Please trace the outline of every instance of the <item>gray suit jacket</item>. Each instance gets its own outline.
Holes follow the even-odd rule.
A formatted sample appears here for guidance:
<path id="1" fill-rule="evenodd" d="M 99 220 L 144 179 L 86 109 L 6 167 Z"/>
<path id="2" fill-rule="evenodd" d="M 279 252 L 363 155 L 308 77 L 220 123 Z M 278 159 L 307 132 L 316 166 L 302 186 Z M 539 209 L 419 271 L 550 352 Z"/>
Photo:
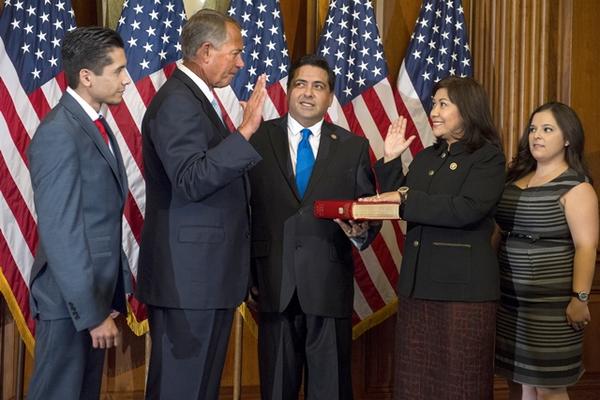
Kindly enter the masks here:
<path id="1" fill-rule="evenodd" d="M 125 313 L 125 292 L 130 285 L 130 278 L 128 264 L 122 248 L 122 214 L 127 192 L 127 180 L 122 159 L 114 136 L 109 132 L 113 154 L 103 140 L 97 128 L 74 98 L 66 92 L 56 107 L 47 115 L 38 128 L 27 151 L 38 222 L 39 243 L 30 280 L 31 306 L 33 314 L 42 319 L 54 319 L 71 318 L 78 332 L 98 325 L 115 309 Z"/>
<path id="2" fill-rule="evenodd" d="M 260 157 L 250 144 L 238 133 L 230 133 L 221 121 L 209 101 L 196 84 L 182 71 L 176 70 L 153 99 L 144 116 L 142 129 L 146 190 L 146 213 L 141 244 L 136 295 L 143 303 L 160 307 L 190 309 L 208 309 L 233 308 L 240 304 L 248 291 L 250 263 L 250 214 L 248 204 L 250 193 L 246 172 L 259 161 Z"/>
<path id="3" fill-rule="evenodd" d="M 287 306 L 295 290 L 303 311 L 308 314 L 347 319 L 352 314 L 354 288 L 353 284 L 354 268 L 352 256 L 352 244 L 337 224 L 331 220 L 321 219 L 313 217 L 313 204 L 316 199 L 354 199 L 375 194 L 374 178 L 370 165 L 368 141 L 326 121 L 322 124 L 320 144 L 313 171 L 304 197 L 300 198 L 297 192 L 289 151 L 287 131 L 287 117 L 278 119 L 264 122 L 250 141 L 264 159 L 250 173 L 252 189 L 252 259 L 260 296 L 260 310 L 266 312 L 282 312 Z M 372 227 L 363 247 L 367 246 L 379 232 L 379 227 Z"/>

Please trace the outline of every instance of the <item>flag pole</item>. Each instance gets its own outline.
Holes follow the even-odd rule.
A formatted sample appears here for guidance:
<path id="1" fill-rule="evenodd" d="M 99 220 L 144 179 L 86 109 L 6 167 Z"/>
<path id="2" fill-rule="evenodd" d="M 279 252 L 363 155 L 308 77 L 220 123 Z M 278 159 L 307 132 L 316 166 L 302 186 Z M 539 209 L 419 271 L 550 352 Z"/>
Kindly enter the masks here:
<path id="1" fill-rule="evenodd" d="M 16 399 L 19 400 L 23 400 L 24 376 L 24 369 L 25 365 L 24 361 L 25 357 L 25 345 L 22 339 L 19 334 L 18 358 L 17 361 L 17 372 Z"/>
<path id="2" fill-rule="evenodd" d="M 235 314 L 235 318 L 234 325 L 235 323 L 234 344 L 234 370 L 233 395 L 233 400 L 241 400 L 242 373 L 243 337 L 243 319 L 241 313 L 238 308 Z"/>

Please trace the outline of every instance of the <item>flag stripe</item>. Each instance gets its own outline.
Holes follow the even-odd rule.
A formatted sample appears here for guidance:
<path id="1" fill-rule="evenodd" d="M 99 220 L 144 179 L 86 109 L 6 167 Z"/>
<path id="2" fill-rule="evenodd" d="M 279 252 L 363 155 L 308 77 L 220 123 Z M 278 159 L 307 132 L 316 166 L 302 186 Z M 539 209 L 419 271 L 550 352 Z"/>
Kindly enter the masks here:
<path id="1" fill-rule="evenodd" d="M 18 227 L 13 215 L 3 195 L 0 195 L 0 217 L 2 237 L 7 243 L 7 251 L 0 253 L 0 261 L 4 263 L 0 267 L 11 267 L 14 271 L 18 271 L 22 281 L 28 283 L 29 281 L 30 271 L 29 267 L 33 264 L 33 255 L 27 245 L 22 245 L 25 241 L 22 231 Z"/>
<path id="2" fill-rule="evenodd" d="M 370 275 L 361 257 L 357 255 L 357 251 L 353 249 L 354 262 L 355 266 L 354 271 L 356 283 L 366 302 L 372 310 L 382 308 L 385 304 L 382 297 L 375 287 Z"/>
<path id="3" fill-rule="evenodd" d="M 153 82 L 150 76 L 147 76 L 134 83 L 142 100 L 146 108 L 147 108 L 150 102 L 156 93 L 156 90 Z"/>
<path id="4" fill-rule="evenodd" d="M 35 110 L 40 120 L 49 112 L 51 108 L 41 88 L 38 88 L 32 92 L 28 95 L 30 103 L 34 106 L 34 110 Z"/>
<path id="5" fill-rule="evenodd" d="M 0 181 L 0 191 L 12 213 L 16 217 L 15 220 L 21 232 L 30 251 L 34 252 L 37 244 L 36 225 L 35 221 L 28 208 L 26 203 L 23 198 L 21 192 L 15 190 L 16 186 L 14 181 L 8 170 L 3 154 L 0 154 L 0 176 L 4 176 Z"/>
<path id="6" fill-rule="evenodd" d="M 6 280 L 7 280 L 12 291 L 13 296 L 21 308 L 23 317 L 27 322 L 28 327 L 32 332 L 34 329 L 34 322 L 31 316 L 29 305 L 29 296 L 28 287 L 23 279 L 22 272 L 18 269 L 14 259 L 11 254 L 11 248 L 13 248 L 6 240 L 5 236 L 0 234 L 0 254 L 2 255 L 0 269 Z"/>
<path id="7" fill-rule="evenodd" d="M 0 79 L 0 105 L 4 119 L 5 119 L 8 127 L 8 132 L 23 162 L 26 163 L 27 158 L 25 152 L 30 142 L 30 138 L 26 131 L 13 102 L 7 87 L 4 85 L 4 79 Z"/>

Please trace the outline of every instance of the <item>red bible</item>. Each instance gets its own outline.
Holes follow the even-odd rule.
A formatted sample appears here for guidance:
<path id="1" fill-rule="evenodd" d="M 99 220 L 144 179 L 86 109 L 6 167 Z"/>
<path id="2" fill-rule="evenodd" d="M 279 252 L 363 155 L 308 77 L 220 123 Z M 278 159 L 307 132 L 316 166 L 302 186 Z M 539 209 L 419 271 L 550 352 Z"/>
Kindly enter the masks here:
<path id="1" fill-rule="evenodd" d="M 333 219 L 337 218 L 346 220 L 350 219 L 355 220 L 387 220 L 400 219 L 399 210 L 399 204 L 392 202 L 360 202 L 353 200 L 315 200 L 313 211 L 316 218 Z"/>

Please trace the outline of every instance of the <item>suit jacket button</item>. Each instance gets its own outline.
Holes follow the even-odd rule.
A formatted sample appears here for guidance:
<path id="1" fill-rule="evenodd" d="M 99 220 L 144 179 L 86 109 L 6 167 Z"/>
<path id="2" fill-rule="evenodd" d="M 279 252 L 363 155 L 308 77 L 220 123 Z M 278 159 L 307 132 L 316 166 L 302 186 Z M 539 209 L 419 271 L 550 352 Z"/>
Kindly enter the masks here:
<path id="1" fill-rule="evenodd" d="M 418 242 L 420 241 L 416 240 L 413 242 L 413 246 L 416 247 L 418 247 L 420 243 Z"/>
<path id="2" fill-rule="evenodd" d="M 429 176 L 433 176 L 435 172 L 434 170 L 429 170 L 428 173 Z"/>

